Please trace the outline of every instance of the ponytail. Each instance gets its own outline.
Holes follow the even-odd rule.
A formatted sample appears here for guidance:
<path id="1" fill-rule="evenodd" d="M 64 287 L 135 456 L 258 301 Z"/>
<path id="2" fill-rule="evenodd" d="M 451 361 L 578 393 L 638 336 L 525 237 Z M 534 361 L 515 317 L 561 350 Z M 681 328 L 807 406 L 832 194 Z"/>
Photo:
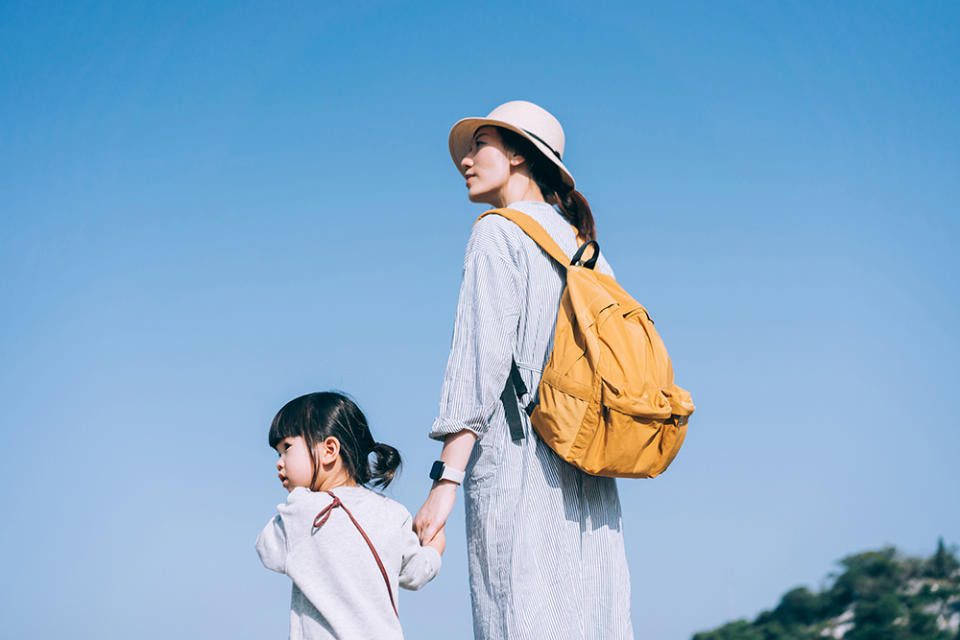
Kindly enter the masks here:
<path id="1" fill-rule="evenodd" d="M 372 452 L 376 458 L 372 465 L 369 474 L 372 485 L 379 488 L 385 488 L 391 483 L 400 467 L 402 463 L 400 455 L 397 449 L 389 445 L 382 443 L 375 443 Z"/>
<path id="2" fill-rule="evenodd" d="M 586 198 L 578 190 L 567 187 L 564 183 L 565 192 L 556 189 L 553 195 L 562 214 L 572 225 L 576 227 L 579 238 L 584 242 L 596 241 L 596 229 L 592 211 Z"/>
<path id="3" fill-rule="evenodd" d="M 594 218 L 588 202 L 583 194 L 566 184 L 557 165 L 543 156 L 542 152 L 538 149 L 526 138 L 508 129 L 497 127 L 505 146 L 524 157 L 531 175 L 545 201 L 558 207 L 561 214 L 575 228 L 580 239 L 584 242 L 596 240 L 596 228 Z"/>

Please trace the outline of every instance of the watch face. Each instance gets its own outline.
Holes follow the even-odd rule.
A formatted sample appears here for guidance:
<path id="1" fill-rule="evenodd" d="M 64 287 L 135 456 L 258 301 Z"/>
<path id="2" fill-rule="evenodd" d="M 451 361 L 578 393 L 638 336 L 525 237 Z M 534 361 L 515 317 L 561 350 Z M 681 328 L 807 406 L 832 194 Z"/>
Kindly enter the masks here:
<path id="1" fill-rule="evenodd" d="M 429 474 L 430 479 L 434 480 L 438 480 L 440 479 L 444 469 L 445 464 L 441 461 L 435 461 L 432 466 L 431 470 Z"/>

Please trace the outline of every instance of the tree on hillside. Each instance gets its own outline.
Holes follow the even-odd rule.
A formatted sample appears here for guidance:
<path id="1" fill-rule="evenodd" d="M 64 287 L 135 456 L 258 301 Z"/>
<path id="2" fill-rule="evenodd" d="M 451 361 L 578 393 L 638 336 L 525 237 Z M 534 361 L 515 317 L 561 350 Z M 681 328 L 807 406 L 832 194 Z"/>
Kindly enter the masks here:
<path id="1" fill-rule="evenodd" d="M 799 587 L 787 592 L 782 598 L 780 603 L 773 613 L 776 619 L 788 625 L 807 625 L 811 624 L 821 617 L 823 607 L 822 598 L 805 587 Z"/>
<path id="2" fill-rule="evenodd" d="M 830 591 L 840 604 L 841 601 L 844 606 L 855 599 L 864 598 L 877 598 L 884 594 L 895 590 L 904 574 L 903 568 L 897 561 L 896 548 L 887 547 L 878 551 L 869 551 L 845 557 L 840 563 L 846 569 L 836 580 Z"/>
<path id="3" fill-rule="evenodd" d="M 942 536 L 938 540 L 938 545 L 935 554 L 930 558 L 926 564 L 926 575 L 933 578 L 944 579 L 949 578 L 960 566 L 960 562 L 955 555 L 956 551 L 954 547 L 948 548 L 945 546 Z"/>
<path id="4" fill-rule="evenodd" d="M 741 619 L 725 625 L 713 631 L 708 632 L 698 633 L 693 636 L 693 640 L 766 640 L 764 634 L 753 626 L 750 622 Z"/>

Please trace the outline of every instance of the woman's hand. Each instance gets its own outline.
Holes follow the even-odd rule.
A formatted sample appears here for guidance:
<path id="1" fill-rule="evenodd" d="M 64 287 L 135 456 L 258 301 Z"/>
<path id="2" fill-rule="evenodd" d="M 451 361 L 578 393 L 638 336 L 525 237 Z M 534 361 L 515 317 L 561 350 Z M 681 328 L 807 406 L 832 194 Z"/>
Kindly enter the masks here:
<path id="1" fill-rule="evenodd" d="M 421 544 L 430 544 L 443 528 L 452 510 L 456 496 L 457 483 L 447 480 L 443 480 L 435 483 L 429 494 L 427 499 L 416 515 L 413 522 L 414 530 L 418 534 Z"/>

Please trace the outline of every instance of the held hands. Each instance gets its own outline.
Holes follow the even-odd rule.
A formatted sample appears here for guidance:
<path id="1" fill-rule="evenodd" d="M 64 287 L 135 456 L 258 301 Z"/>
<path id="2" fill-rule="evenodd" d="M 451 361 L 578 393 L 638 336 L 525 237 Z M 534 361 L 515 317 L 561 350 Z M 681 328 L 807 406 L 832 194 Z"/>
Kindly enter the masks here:
<path id="1" fill-rule="evenodd" d="M 437 550 L 441 552 L 445 546 L 445 537 L 443 529 L 455 503 L 457 484 L 445 479 L 435 483 L 425 502 L 416 515 L 413 522 L 414 529 L 420 538 L 421 544 L 435 546 L 435 539 L 439 538 Z"/>
<path id="2" fill-rule="evenodd" d="M 423 546 L 430 546 L 436 549 L 438 553 L 442 555 L 445 549 L 446 544 L 445 533 L 445 527 L 442 527 L 432 539 Z"/>

